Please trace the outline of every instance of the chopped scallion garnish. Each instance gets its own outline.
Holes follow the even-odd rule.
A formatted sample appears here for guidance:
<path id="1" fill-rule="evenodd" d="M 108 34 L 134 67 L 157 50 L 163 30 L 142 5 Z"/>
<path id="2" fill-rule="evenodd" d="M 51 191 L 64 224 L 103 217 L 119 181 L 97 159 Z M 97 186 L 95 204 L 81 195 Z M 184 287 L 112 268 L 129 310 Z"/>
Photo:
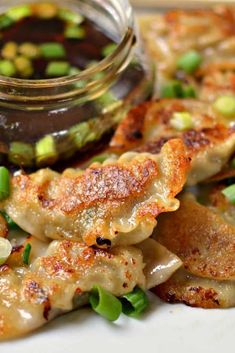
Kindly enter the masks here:
<path id="1" fill-rule="evenodd" d="M 32 13 L 31 9 L 29 5 L 20 5 L 22 6 L 13 7 L 8 10 L 6 14 L 7 14 L 8 17 L 15 21 L 18 21 L 26 17 L 29 17 Z"/>
<path id="2" fill-rule="evenodd" d="M 104 153 L 93 157 L 90 161 L 92 163 L 97 163 L 95 162 L 102 163 L 110 157 L 110 154 L 106 153 Z"/>
<path id="3" fill-rule="evenodd" d="M 13 142 L 10 144 L 9 153 L 9 161 L 17 165 L 22 166 L 31 166 L 33 165 L 34 157 L 34 150 L 32 146 L 32 145 L 26 143 L 20 142 Z"/>
<path id="4" fill-rule="evenodd" d="M 179 81 L 175 80 L 171 80 L 173 81 L 169 81 L 162 86 L 161 88 L 161 92 L 160 94 L 162 98 L 182 98 L 183 96 L 183 89 L 182 85 Z"/>
<path id="5" fill-rule="evenodd" d="M 33 10 L 34 8 L 34 14 L 40 18 L 45 19 L 50 19 L 57 16 L 58 12 L 58 8 L 55 4 L 47 2 L 45 2 L 34 4 Z"/>
<path id="6" fill-rule="evenodd" d="M 67 22 L 73 23 L 78 25 L 82 23 L 84 19 L 84 17 L 77 13 L 68 9 L 60 9 L 59 12 L 58 17 L 63 20 Z"/>
<path id="7" fill-rule="evenodd" d="M 122 307 L 122 309 L 123 313 L 131 317 L 137 318 L 145 311 L 149 304 L 149 302 L 148 298 L 146 294 L 143 290 L 138 287 L 137 287 L 130 293 L 126 294 L 121 297 Z"/>
<path id="8" fill-rule="evenodd" d="M 33 71 L 34 71 L 32 63 L 30 59 L 22 55 L 18 56 L 14 59 L 15 66 L 21 77 L 26 78 L 28 78 L 33 75 Z"/>
<path id="9" fill-rule="evenodd" d="M 91 292 L 89 299 L 92 309 L 97 313 L 105 318 L 110 321 L 114 321 L 118 319 L 122 311 L 122 305 L 120 301 L 113 295 L 112 294 L 101 287 L 97 285 L 95 286 L 94 286 Z"/>
<path id="10" fill-rule="evenodd" d="M 3 47 L 1 51 L 1 54 L 3 58 L 8 60 L 12 60 L 16 57 L 18 49 L 18 47 L 17 43 L 13 42 L 7 42 Z"/>
<path id="11" fill-rule="evenodd" d="M 7 223 L 9 230 L 14 230 L 19 229 L 19 227 L 11 218 L 6 212 L 2 211 L 0 211 L 0 213 L 4 218 Z"/>
<path id="12" fill-rule="evenodd" d="M 38 166 L 46 164 L 53 164 L 58 158 L 58 154 L 56 148 L 55 140 L 54 140 L 53 136 L 49 135 L 47 135 L 36 143 L 35 147 L 35 151 L 36 161 Z"/>
<path id="13" fill-rule="evenodd" d="M 46 70 L 46 75 L 52 77 L 60 77 L 69 75 L 70 71 L 70 64 L 67 62 L 57 61 L 59 62 L 54 61 L 56 62 L 51 62 L 47 65 Z"/>
<path id="14" fill-rule="evenodd" d="M 10 174 L 7 168 L 3 166 L 1 167 L 0 168 L 0 201 L 4 200 L 5 199 L 9 196 L 10 192 Z"/>
<path id="15" fill-rule="evenodd" d="M 102 56 L 105 57 L 109 56 L 110 55 L 116 50 L 117 46 L 117 44 L 116 43 L 112 43 L 110 44 L 109 44 L 102 49 Z"/>
<path id="16" fill-rule="evenodd" d="M 4 264 L 7 260 L 10 255 L 12 250 L 12 246 L 9 240 L 4 238 L 0 237 L 0 266 Z"/>
<path id="17" fill-rule="evenodd" d="M 233 96 L 226 95 L 218 98 L 216 100 L 213 105 L 213 108 L 219 113 L 226 117 L 230 118 L 235 116 L 235 97 Z"/>
<path id="18" fill-rule="evenodd" d="M 85 145 L 86 144 L 86 140 L 89 135 L 91 132 L 89 125 L 87 122 L 83 122 L 81 123 L 76 125 L 71 128 L 70 128 L 69 132 L 72 139 L 76 145 L 79 149 Z"/>
<path id="19" fill-rule="evenodd" d="M 26 57 L 30 59 L 34 59 L 40 57 L 40 53 L 41 54 L 39 46 L 38 46 L 34 44 L 29 42 L 26 42 L 19 45 L 19 53 Z"/>
<path id="20" fill-rule="evenodd" d="M 233 204 L 235 204 L 235 184 L 234 184 L 232 185 L 231 185 L 222 190 L 222 193 L 229 201 L 230 202 Z"/>
<path id="21" fill-rule="evenodd" d="M 27 265 L 29 264 L 29 260 L 31 249 L 31 244 L 28 243 L 25 247 L 22 255 L 23 259 L 23 263 Z"/>
<path id="22" fill-rule="evenodd" d="M 175 129 L 179 131 L 184 131 L 193 128 L 193 123 L 192 116 L 190 113 L 186 112 L 174 112 L 172 117 L 170 120 L 170 125 Z"/>
<path id="23" fill-rule="evenodd" d="M 40 45 L 40 50 L 43 57 L 47 59 L 57 59 L 64 58 L 66 54 L 64 46 L 62 44 L 54 42 L 49 42 Z"/>
<path id="24" fill-rule="evenodd" d="M 81 39 L 85 38 L 86 33 L 84 28 L 80 27 L 72 26 L 68 26 L 65 30 L 64 35 L 66 38 L 71 39 Z"/>
<path id="25" fill-rule="evenodd" d="M 183 98 L 196 98 L 196 92 L 193 86 L 189 85 L 185 85 L 184 87 L 183 85 Z"/>
<path id="26" fill-rule="evenodd" d="M 190 74 L 194 73 L 199 67 L 200 66 L 202 61 L 202 57 L 201 54 L 194 50 L 191 50 L 187 52 L 180 57 L 177 62 L 177 68 L 181 69 L 187 73 Z"/>
<path id="27" fill-rule="evenodd" d="M 10 27 L 14 22 L 9 16 L 5 15 L 1 15 L 0 18 L 0 29 L 4 29 Z"/>
<path id="28" fill-rule="evenodd" d="M 7 77 L 11 77 L 15 76 L 16 72 L 16 68 L 14 64 L 11 61 L 7 60 L 0 60 L 0 75 L 6 76 Z"/>

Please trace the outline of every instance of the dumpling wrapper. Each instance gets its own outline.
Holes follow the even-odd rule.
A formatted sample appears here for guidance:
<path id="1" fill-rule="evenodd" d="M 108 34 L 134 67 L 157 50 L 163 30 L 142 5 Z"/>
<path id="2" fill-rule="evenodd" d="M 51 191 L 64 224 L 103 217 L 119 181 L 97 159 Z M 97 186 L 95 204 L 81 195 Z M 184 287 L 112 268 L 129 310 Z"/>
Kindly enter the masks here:
<path id="1" fill-rule="evenodd" d="M 183 84 L 187 83 L 194 87 L 198 98 L 206 101 L 213 102 L 218 96 L 235 93 L 234 57 L 235 53 L 235 38 L 234 34 L 235 12 L 233 7 L 220 6 L 209 9 L 202 9 L 190 10 L 184 9 L 167 11 L 162 14 L 145 15 L 140 17 L 139 21 L 145 46 L 151 57 L 156 63 L 157 78 L 156 83 L 156 96 L 159 97 L 161 92 L 161 88 L 166 81 L 178 79 L 182 81 Z M 199 68 L 192 73 L 188 74 L 178 69 L 177 64 L 178 58 L 192 49 L 196 50 L 202 58 L 202 61 Z"/>
<path id="2" fill-rule="evenodd" d="M 30 258 L 30 267 L 25 267 L 22 262 L 22 255 L 23 247 L 16 248 L 5 265 L 0 267 L 0 311 L 1 315 L 0 326 L 0 340 L 18 337 L 34 330 L 44 325 L 55 317 L 75 309 L 88 303 L 88 295 L 94 285 L 99 285 L 117 296 L 131 292 L 136 285 L 145 288 L 145 277 L 143 272 L 144 264 L 141 250 L 134 247 L 118 247 L 109 251 L 90 247 L 78 242 L 65 241 L 52 241 L 49 245 L 31 237 L 26 240 L 25 244 L 30 243 L 32 247 Z"/>
<path id="3" fill-rule="evenodd" d="M 153 292 L 159 296 L 163 300 L 170 303 L 182 303 L 194 307 L 199 307 L 207 309 L 226 308 L 235 307 L 235 281 L 222 281 L 199 277 L 191 274 L 182 267 L 182 268 L 175 272 L 169 280 L 153 289 Z"/>
<path id="4" fill-rule="evenodd" d="M 197 276 L 220 280 L 235 280 L 235 226 L 227 221 L 218 210 L 214 210 L 210 207 L 205 206 L 198 203 L 192 194 L 186 194 L 180 197 L 181 206 L 179 210 L 166 217 L 162 216 L 159 220 L 158 226 L 155 231 L 154 238 L 169 250 L 178 256 L 183 262 L 185 268 L 191 273 Z"/>
<path id="5" fill-rule="evenodd" d="M 110 150 L 117 153 L 122 153 L 127 150 L 134 150 L 141 153 L 146 152 L 156 154 L 160 152 L 162 145 L 173 138 L 181 138 L 185 145 L 187 154 L 191 161 L 189 172 L 187 176 L 187 184 L 194 185 L 218 173 L 226 164 L 235 151 L 235 129 L 232 125 L 233 119 L 227 119 L 213 110 L 212 105 L 205 102 L 189 99 L 162 99 L 160 100 L 146 102 L 132 109 L 118 127 L 110 144 Z M 173 114 L 178 112 L 187 112 L 191 115 L 192 123 L 192 127 L 186 131 L 179 131 L 170 125 Z"/>
<path id="6" fill-rule="evenodd" d="M 182 266 L 182 261 L 177 256 L 172 253 L 159 243 L 153 239 L 149 238 L 136 246 L 142 251 L 145 263 L 144 272 L 146 280 L 146 288 L 150 289 L 158 285 L 167 281 L 173 274 L 176 271 Z"/>
<path id="7" fill-rule="evenodd" d="M 175 197 L 182 189 L 185 183 L 188 162 L 184 145 L 180 139 L 170 141 L 164 145 L 160 154 L 156 155 L 145 153 L 130 152 L 123 155 L 118 159 L 108 160 L 102 164 L 95 163 L 84 171 L 74 170 L 67 170 L 61 175 L 48 169 L 41 170 L 31 175 L 21 175 L 13 177 L 11 181 L 11 190 L 10 197 L 1 206 L 13 220 L 25 231 L 43 240 L 47 238 L 56 239 L 66 239 L 84 241 L 88 246 L 108 247 L 112 246 L 137 244 L 150 236 L 157 222 L 156 218 L 160 213 L 175 211 L 179 206 L 179 202 Z"/>

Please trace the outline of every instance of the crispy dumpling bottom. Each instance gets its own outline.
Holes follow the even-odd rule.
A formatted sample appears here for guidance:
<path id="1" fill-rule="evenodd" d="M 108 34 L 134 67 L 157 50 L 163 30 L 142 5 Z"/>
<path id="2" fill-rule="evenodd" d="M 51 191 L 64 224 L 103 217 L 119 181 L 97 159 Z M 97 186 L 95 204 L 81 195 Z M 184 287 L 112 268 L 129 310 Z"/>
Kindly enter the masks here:
<path id="1" fill-rule="evenodd" d="M 179 270 L 165 283 L 153 290 L 163 299 L 170 302 L 182 302 L 189 305 L 207 308 L 226 307 L 234 306 L 235 289 L 234 285 L 235 275 L 235 223 L 231 221 L 235 213 L 235 207 L 230 205 L 221 192 L 221 187 L 214 189 L 209 194 L 208 203 L 206 206 L 198 203 L 192 194 L 185 194 L 180 198 L 181 204 L 180 209 L 168 217 L 160 217 L 159 223 L 154 235 L 154 238 L 169 250 L 177 255 L 183 261 L 183 268 Z"/>

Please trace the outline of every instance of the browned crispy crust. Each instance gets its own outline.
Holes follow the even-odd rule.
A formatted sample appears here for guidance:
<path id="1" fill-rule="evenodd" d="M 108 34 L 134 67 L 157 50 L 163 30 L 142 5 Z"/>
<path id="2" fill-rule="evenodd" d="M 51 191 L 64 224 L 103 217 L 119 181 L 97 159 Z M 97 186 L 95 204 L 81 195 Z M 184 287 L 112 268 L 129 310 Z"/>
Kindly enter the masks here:
<path id="1" fill-rule="evenodd" d="M 188 157 L 192 159 L 202 152 L 209 148 L 226 142 L 229 137 L 235 134 L 234 129 L 226 126 L 222 120 L 212 112 L 209 105 L 200 101 L 171 99 L 162 99 L 156 101 L 145 103 L 132 109 L 127 116 L 119 126 L 110 144 L 111 148 L 116 152 L 122 153 L 124 151 L 133 149 L 139 152 L 159 153 L 163 145 L 172 138 L 181 137 L 187 149 Z M 195 122 L 199 126 L 184 132 L 180 132 L 171 127 L 170 120 L 174 112 L 181 112 L 186 111 L 191 113 Z M 197 122 L 200 117 L 200 123 Z"/>
<path id="2" fill-rule="evenodd" d="M 217 213 L 204 206 L 197 203 L 192 195 L 185 195 L 181 200 L 181 206 L 179 210 L 170 215 L 160 217 L 158 226 L 155 235 L 156 239 L 179 257 L 183 262 L 186 269 L 196 275 L 209 278 L 222 280 L 235 279 L 235 227 L 227 222 Z"/>
<path id="3" fill-rule="evenodd" d="M 20 175 L 12 178 L 12 191 L 9 199 L 4 203 L 6 212 L 25 230 L 40 238 L 45 237 L 56 239 L 66 238 L 85 241 L 89 245 L 105 246 L 100 243 L 100 237 L 106 240 L 106 246 L 117 245 L 118 240 L 126 244 L 136 243 L 137 235 L 144 237 L 146 228 L 146 237 L 148 237 L 156 223 L 156 218 L 160 213 L 175 210 L 178 206 L 178 201 L 174 198 L 182 189 L 185 182 L 188 165 L 184 145 L 180 139 L 174 139 L 164 145 L 161 153 L 157 156 L 148 154 L 128 153 L 117 160 L 101 164 L 95 163 L 84 171 L 68 170 L 61 175 L 48 170 L 43 170 L 31 175 Z M 134 234 L 138 227 L 142 229 L 138 234 Z M 158 197 L 158 193 L 162 195 L 162 199 Z M 128 222 L 131 216 L 132 222 Z M 118 222 L 122 218 L 122 223 Z M 143 237 L 139 241 L 143 241 Z"/>
<path id="4" fill-rule="evenodd" d="M 227 127 L 219 121 L 219 117 L 209 115 L 210 106 L 202 102 L 190 100 L 166 99 L 163 99 L 145 103 L 132 109 L 123 121 L 119 126 L 110 144 L 112 148 L 122 151 L 134 149 L 138 151 L 144 151 L 152 153 L 158 153 L 164 143 L 170 139 L 178 137 L 182 137 L 185 144 L 191 153 L 202 149 L 213 143 L 218 143 L 224 140 L 234 133 L 234 130 Z M 200 116 L 201 120 L 201 126 L 182 133 L 177 131 L 170 126 L 170 120 L 174 112 L 182 112 L 187 111 Z M 153 138 L 149 133 L 152 128 L 159 129 L 159 133 L 156 133 Z"/>
<path id="5" fill-rule="evenodd" d="M 224 281 L 223 282 L 205 279 L 194 276 L 187 272 L 183 269 L 180 269 L 166 282 L 154 288 L 152 291 L 156 294 L 163 300 L 169 303 L 183 303 L 189 306 L 194 307 L 199 307 L 207 309 L 226 308 L 234 306 L 235 304 L 234 296 L 235 284 Z"/>
<path id="6" fill-rule="evenodd" d="M 7 237 L 8 233 L 8 228 L 7 223 L 3 216 L 0 213 L 0 237 L 5 237 L 3 238 Z"/>

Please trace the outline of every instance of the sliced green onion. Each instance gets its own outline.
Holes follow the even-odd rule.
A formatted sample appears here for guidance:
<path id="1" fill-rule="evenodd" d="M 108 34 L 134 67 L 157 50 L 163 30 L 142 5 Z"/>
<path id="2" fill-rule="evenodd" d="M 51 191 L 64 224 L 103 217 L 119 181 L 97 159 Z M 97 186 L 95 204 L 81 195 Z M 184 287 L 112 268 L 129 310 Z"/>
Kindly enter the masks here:
<path id="1" fill-rule="evenodd" d="M 193 122 L 191 114 L 187 112 L 175 112 L 172 117 L 170 121 L 170 125 L 174 128 L 179 131 L 184 131 L 193 128 Z"/>
<path id="2" fill-rule="evenodd" d="M 97 99 L 97 102 L 103 106 L 101 107 L 107 107 L 115 102 L 117 102 L 117 99 L 111 91 L 108 91 L 105 93 Z"/>
<path id="3" fill-rule="evenodd" d="M 23 263 L 27 265 L 29 264 L 29 260 L 31 249 L 31 244 L 28 243 L 25 247 L 22 255 L 23 261 Z"/>
<path id="4" fill-rule="evenodd" d="M 8 17 L 15 21 L 18 21 L 26 17 L 27 17 L 31 16 L 32 12 L 30 6 L 26 5 L 22 5 L 20 6 L 14 7 L 9 9 L 6 14 Z"/>
<path id="5" fill-rule="evenodd" d="M 226 117 L 230 118 L 235 116 L 235 97 L 227 95 L 217 98 L 213 105 L 213 108 L 219 113 Z"/>
<path id="6" fill-rule="evenodd" d="M 85 38 L 86 34 L 85 29 L 81 27 L 69 26 L 65 29 L 64 35 L 66 38 L 71 39 L 81 39 Z"/>
<path id="7" fill-rule="evenodd" d="M 102 56 L 105 57 L 109 56 L 110 55 L 116 50 L 117 46 L 117 44 L 115 43 L 111 43 L 109 44 L 102 49 Z"/>
<path id="8" fill-rule="evenodd" d="M 87 82 L 84 80 L 80 80 L 75 83 L 74 84 L 75 87 L 81 89 L 85 87 L 86 87 Z M 81 71 L 79 68 L 75 67 L 70 67 L 69 73 L 68 74 L 72 76 L 74 75 L 78 75 Z"/>
<path id="9" fill-rule="evenodd" d="M 70 128 L 69 132 L 74 142 L 78 148 L 80 148 L 84 146 L 86 142 L 86 139 L 89 135 L 91 131 L 88 123 L 87 122 L 83 122 L 81 123 L 76 125 L 71 128 Z"/>
<path id="10" fill-rule="evenodd" d="M 70 71 L 70 64 L 67 62 L 57 61 L 59 62 L 51 62 L 47 65 L 46 70 L 46 74 L 47 76 L 56 77 L 60 77 L 69 75 Z"/>
<path id="11" fill-rule="evenodd" d="M 149 302 L 148 298 L 146 294 L 143 290 L 138 287 L 136 287 L 132 292 L 124 295 L 120 298 L 122 303 L 122 310 L 124 314 L 129 316 L 132 317 L 137 318 L 145 311 L 149 304 Z"/>
<path id="12" fill-rule="evenodd" d="M 232 185 L 231 185 L 222 190 L 222 193 L 229 201 L 230 202 L 233 204 L 235 204 L 235 184 L 234 184 Z"/>
<path id="13" fill-rule="evenodd" d="M 162 86 L 160 94 L 161 98 L 182 98 L 183 96 L 183 90 L 182 85 L 179 81 L 175 80 L 171 80 L 173 81 L 169 81 Z"/>
<path id="14" fill-rule="evenodd" d="M 79 14 L 68 9 L 60 9 L 59 12 L 58 17 L 63 20 L 67 22 L 73 23 L 79 25 L 77 24 L 81 24 L 84 20 L 84 17 Z"/>
<path id="15" fill-rule="evenodd" d="M 10 27 L 14 22 L 11 18 L 6 15 L 0 15 L 0 29 L 4 29 Z"/>
<path id="16" fill-rule="evenodd" d="M 43 57 L 47 59 L 57 59 L 64 58 L 66 55 L 65 49 L 63 45 L 59 43 L 53 42 L 49 42 L 40 45 L 40 50 Z"/>
<path id="17" fill-rule="evenodd" d="M 202 56 L 198 52 L 194 50 L 190 50 L 179 58 L 177 62 L 177 68 L 181 69 L 187 73 L 190 74 L 194 73 L 199 67 L 201 65 L 202 61 Z"/>
<path id="18" fill-rule="evenodd" d="M 114 296 L 110 293 L 101 287 L 97 285 L 95 286 L 94 286 L 91 292 L 89 299 L 89 301 L 93 310 L 100 315 L 110 321 L 114 321 L 118 319 L 122 311 L 122 305 L 120 301 Z"/>
<path id="19" fill-rule="evenodd" d="M 14 164 L 22 166 L 31 166 L 33 165 L 34 157 L 34 150 L 32 146 L 32 145 L 26 143 L 20 142 L 12 142 L 10 145 L 8 158 L 10 159 L 8 160 Z"/>
<path id="20" fill-rule="evenodd" d="M 34 6 L 33 10 L 34 14 L 40 18 L 45 19 L 50 19 L 57 16 L 58 12 L 58 7 L 54 4 L 46 2 L 44 3 L 42 3 L 34 4 Z"/>
<path id="21" fill-rule="evenodd" d="M 183 98 L 196 98 L 196 93 L 194 87 L 190 85 L 186 85 L 184 86 L 183 87 Z"/>
<path id="22" fill-rule="evenodd" d="M 30 59 L 24 56 L 19 56 L 14 59 L 15 66 L 21 77 L 27 78 L 33 75 L 34 70 L 33 67 L 32 63 Z"/>
<path id="23" fill-rule="evenodd" d="M 53 136 L 49 135 L 47 135 L 36 143 L 35 148 L 36 161 L 38 166 L 42 165 L 51 164 L 55 163 L 58 158 L 58 154 L 56 148 L 55 140 L 54 140 Z"/>
<path id="24" fill-rule="evenodd" d="M 0 240 L 0 266 L 4 264 L 7 260 L 10 255 L 12 250 L 12 246 L 9 240 L 1 237 Z"/>
<path id="25" fill-rule="evenodd" d="M 19 229 L 19 227 L 11 218 L 5 211 L 0 211 L 0 213 L 4 218 L 7 223 L 9 230 L 14 230 Z"/>
<path id="26" fill-rule="evenodd" d="M 92 157 L 94 158 L 91 158 L 90 162 L 93 163 L 99 162 L 97 163 L 102 163 L 110 157 L 110 154 L 106 153 L 104 153 L 99 155 Z"/>
<path id="27" fill-rule="evenodd" d="M 17 43 L 13 42 L 7 42 L 3 47 L 1 51 L 1 54 L 4 59 L 12 60 L 13 59 L 16 57 L 18 49 L 18 47 Z"/>
<path id="28" fill-rule="evenodd" d="M 7 198 L 10 194 L 10 174 L 7 168 L 2 166 L 0 168 L 0 201 L 1 201 Z"/>
<path id="29" fill-rule="evenodd" d="M 16 68 L 15 66 L 11 61 L 7 60 L 0 60 L 0 75 L 2 75 L 8 77 L 12 77 L 16 75 Z"/>
<path id="30" fill-rule="evenodd" d="M 79 68 L 75 67 L 70 67 L 69 74 L 70 75 L 76 75 L 80 73 L 81 71 Z"/>
<path id="31" fill-rule="evenodd" d="M 32 43 L 28 42 L 24 42 L 26 43 L 22 43 L 19 47 L 19 53 L 26 57 L 30 59 L 34 59 L 40 57 L 41 51 L 40 53 L 40 48 L 36 45 Z"/>

